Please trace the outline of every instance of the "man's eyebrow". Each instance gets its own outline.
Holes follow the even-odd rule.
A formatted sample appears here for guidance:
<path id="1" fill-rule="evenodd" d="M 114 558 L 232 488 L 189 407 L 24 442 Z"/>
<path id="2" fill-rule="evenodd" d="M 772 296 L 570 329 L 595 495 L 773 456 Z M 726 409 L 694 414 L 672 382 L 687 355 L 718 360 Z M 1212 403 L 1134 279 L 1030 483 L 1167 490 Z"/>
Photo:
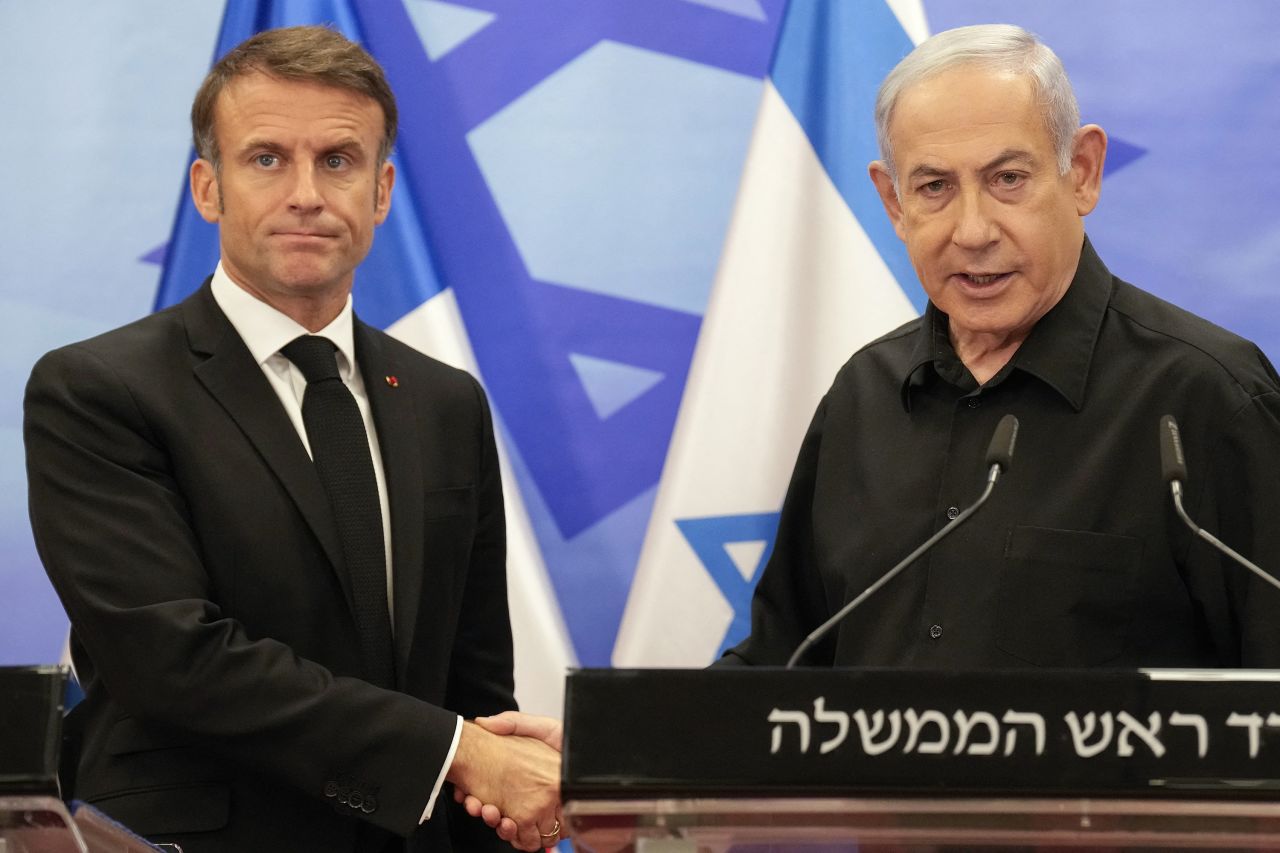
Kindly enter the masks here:
<path id="1" fill-rule="evenodd" d="M 1024 164 L 1028 166 L 1034 166 L 1038 162 L 1031 152 L 1021 149 L 1011 149 L 1003 150 L 991 160 L 981 167 L 979 172 L 983 173 L 998 169 L 1013 164 Z M 924 178 L 933 179 L 950 177 L 954 174 L 953 170 L 927 164 L 923 164 L 914 168 L 908 175 L 908 179 L 913 181 Z"/>
<path id="2" fill-rule="evenodd" d="M 947 177 L 953 174 L 950 170 L 946 170 L 941 168 L 925 164 L 916 167 L 909 173 L 908 178 L 912 180 L 928 177 L 933 178 Z"/>
<path id="3" fill-rule="evenodd" d="M 1036 165 L 1037 161 L 1031 152 L 1020 149 L 1006 149 L 999 154 L 984 166 L 981 171 L 985 172 L 1001 168 L 1014 163 L 1020 163 L 1030 166 Z"/>
<path id="4" fill-rule="evenodd" d="M 247 153 L 253 151 L 262 151 L 272 153 L 284 153 L 284 146 L 279 143 L 266 138 L 250 138 L 238 149 L 242 153 Z M 326 152 L 343 151 L 349 151 L 362 153 L 366 150 L 362 141 L 356 136 L 342 137 L 330 144 L 324 146 L 322 150 Z"/>
<path id="5" fill-rule="evenodd" d="M 327 157 L 333 155 L 342 155 L 357 163 L 362 163 L 372 159 L 373 155 L 371 149 L 367 147 L 359 137 L 351 136 L 338 139 L 331 143 L 323 146 L 319 150 L 319 157 Z"/>
<path id="6" fill-rule="evenodd" d="M 247 153 L 251 151 L 265 151 L 273 153 L 279 153 L 283 151 L 283 146 L 276 142 L 266 139 L 253 139 L 251 138 L 238 148 L 241 153 Z"/>
<path id="7" fill-rule="evenodd" d="M 364 147 L 363 142 L 357 137 L 352 136 L 342 138 L 328 145 L 324 146 L 325 151 L 352 150 L 363 151 Z"/>

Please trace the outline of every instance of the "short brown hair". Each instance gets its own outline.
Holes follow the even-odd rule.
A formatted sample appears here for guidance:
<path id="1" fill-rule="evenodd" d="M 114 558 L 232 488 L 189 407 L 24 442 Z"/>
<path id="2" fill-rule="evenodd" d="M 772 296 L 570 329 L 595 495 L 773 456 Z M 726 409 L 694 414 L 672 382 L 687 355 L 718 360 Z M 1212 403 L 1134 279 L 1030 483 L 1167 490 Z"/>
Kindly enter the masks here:
<path id="1" fill-rule="evenodd" d="M 220 167 L 220 154 L 214 129 L 215 106 L 224 88 L 235 79 L 258 73 L 283 80 L 307 82 L 348 90 L 370 97 L 381 107 L 384 117 L 384 135 L 378 151 L 379 163 L 388 157 L 396 138 L 398 115 L 394 95 L 380 66 L 363 48 L 334 30 L 321 26 L 298 26 L 263 31 L 236 46 L 216 63 L 204 80 L 194 99 L 191 114 L 193 140 L 198 156 Z"/>

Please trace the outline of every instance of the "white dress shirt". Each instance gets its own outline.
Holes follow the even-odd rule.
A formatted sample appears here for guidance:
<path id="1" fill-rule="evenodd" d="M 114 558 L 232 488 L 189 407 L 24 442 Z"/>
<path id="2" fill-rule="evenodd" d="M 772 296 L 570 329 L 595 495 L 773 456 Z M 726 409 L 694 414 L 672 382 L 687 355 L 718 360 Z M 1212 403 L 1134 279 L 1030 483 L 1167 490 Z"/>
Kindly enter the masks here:
<path id="1" fill-rule="evenodd" d="M 356 400 L 364 423 L 376 478 L 381 512 L 386 563 L 386 582 L 389 615 L 394 613 L 392 606 L 394 598 L 389 500 L 378 438 L 364 381 L 355 361 L 352 300 L 349 295 L 343 309 L 331 323 L 314 333 L 237 285 L 218 263 L 211 284 L 213 298 L 242 339 L 280 400 L 304 447 L 311 454 L 302 413 L 302 401 L 308 382 L 301 371 L 280 352 L 281 348 L 300 336 L 311 334 L 329 339 L 336 345 L 339 375 Z M 428 819 L 455 755 L 463 723 L 459 716 L 451 747 L 434 785 L 421 820 Z"/>

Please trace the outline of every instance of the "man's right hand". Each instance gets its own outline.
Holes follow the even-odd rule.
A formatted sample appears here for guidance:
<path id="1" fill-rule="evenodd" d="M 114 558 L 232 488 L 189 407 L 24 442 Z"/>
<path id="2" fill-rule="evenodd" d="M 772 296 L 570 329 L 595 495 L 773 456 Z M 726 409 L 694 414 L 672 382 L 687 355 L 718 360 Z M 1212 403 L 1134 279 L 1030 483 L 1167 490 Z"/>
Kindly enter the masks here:
<path id="1" fill-rule="evenodd" d="M 563 727 L 558 719 L 513 711 L 508 711 L 489 717 L 480 717 L 475 720 L 476 724 L 497 735 L 536 738 L 558 752 L 562 751 Z M 481 818 L 489 826 L 495 829 L 498 835 L 506 841 L 515 837 L 517 828 L 513 819 L 502 812 L 498 806 L 461 789 L 455 789 L 455 798 L 471 816 Z M 558 812 L 556 818 L 562 822 L 551 827 L 560 829 L 558 835 L 560 839 L 568 837 L 567 827 L 562 826 L 563 816 Z"/>
<path id="2" fill-rule="evenodd" d="M 518 711 L 507 711 L 488 717 L 480 717 L 475 720 L 477 724 L 489 731 L 501 735 L 513 735 L 531 737 L 543 742 L 558 752 L 562 752 L 563 724 L 555 718 L 530 714 Z"/>
<path id="3" fill-rule="evenodd" d="M 510 823 L 498 827 L 498 834 L 522 851 L 538 851 L 549 845 L 546 841 L 558 824 L 559 806 L 560 754 L 540 740 L 520 735 L 499 736 L 472 722 L 464 722 L 455 757 L 446 778 L 458 789 L 484 803 L 493 805 Z"/>

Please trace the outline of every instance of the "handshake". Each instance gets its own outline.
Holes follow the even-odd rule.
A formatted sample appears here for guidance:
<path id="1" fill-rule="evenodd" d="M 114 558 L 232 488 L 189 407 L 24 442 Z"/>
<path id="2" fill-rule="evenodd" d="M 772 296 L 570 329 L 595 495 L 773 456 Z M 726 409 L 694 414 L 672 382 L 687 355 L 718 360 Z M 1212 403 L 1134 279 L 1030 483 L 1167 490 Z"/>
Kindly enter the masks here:
<path id="1" fill-rule="evenodd" d="M 520 850 L 536 851 L 555 846 L 566 835 L 562 820 L 559 792 L 562 727 L 558 720 L 509 711 L 498 715 L 465 722 L 454 759 L 446 779 L 454 785 L 454 797 L 471 816 L 480 818 L 502 838 Z"/>

